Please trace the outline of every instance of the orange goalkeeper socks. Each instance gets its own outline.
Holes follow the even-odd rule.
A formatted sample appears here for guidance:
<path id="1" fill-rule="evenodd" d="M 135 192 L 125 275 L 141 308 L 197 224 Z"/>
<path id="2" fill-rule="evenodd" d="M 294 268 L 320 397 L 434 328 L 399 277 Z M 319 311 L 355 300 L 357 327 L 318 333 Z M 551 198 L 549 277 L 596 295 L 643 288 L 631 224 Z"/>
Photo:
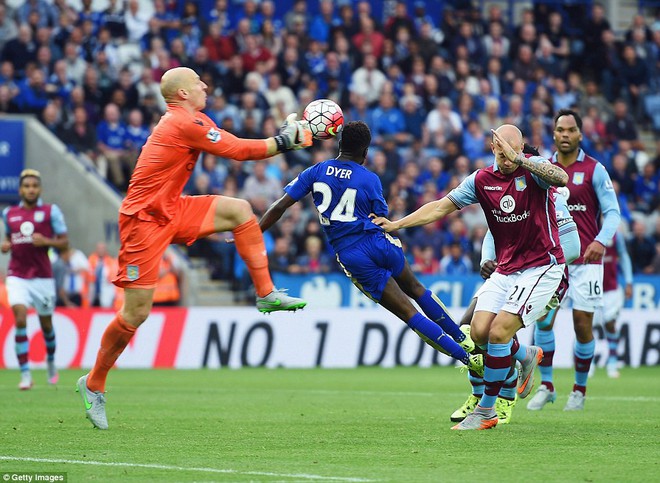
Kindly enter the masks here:
<path id="1" fill-rule="evenodd" d="M 94 366 L 90 372 L 87 382 L 88 388 L 93 391 L 105 392 L 105 386 L 107 374 L 130 341 L 134 334 L 137 328 L 127 324 L 119 313 L 118 313 L 105 330 L 101 340 L 101 346 L 97 354 L 97 358 Z"/>
<path id="2" fill-rule="evenodd" d="M 256 217 L 251 218 L 234 229 L 233 232 L 238 253 L 246 264 L 258 296 L 263 297 L 273 291 L 274 287 L 269 271 L 267 255 L 262 232 L 257 222 Z"/>

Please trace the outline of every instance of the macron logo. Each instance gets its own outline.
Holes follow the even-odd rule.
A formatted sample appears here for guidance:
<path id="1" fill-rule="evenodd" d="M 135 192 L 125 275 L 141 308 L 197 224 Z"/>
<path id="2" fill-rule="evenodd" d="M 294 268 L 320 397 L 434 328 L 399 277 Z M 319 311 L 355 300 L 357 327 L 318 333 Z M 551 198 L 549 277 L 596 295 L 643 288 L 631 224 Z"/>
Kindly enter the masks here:
<path id="1" fill-rule="evenodd" d="M 504 189 L 500 186 L 484 186 L 484 190 L 489 191 L 501 191 Z"/>

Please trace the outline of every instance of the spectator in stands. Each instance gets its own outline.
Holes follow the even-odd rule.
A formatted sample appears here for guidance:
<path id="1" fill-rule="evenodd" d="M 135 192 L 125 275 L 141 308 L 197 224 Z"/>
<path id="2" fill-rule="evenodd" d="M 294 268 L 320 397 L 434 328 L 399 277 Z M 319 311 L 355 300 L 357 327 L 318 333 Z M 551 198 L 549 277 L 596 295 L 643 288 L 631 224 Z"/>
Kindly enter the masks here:
<path id="1" fill-rule="evenodd" d="M 462 133 L 463 126 L 460 117 L 456 112 L 452 110 L 452 103 L 450 99 L 446 97 L 442 97 L 437 102 L 436 108 L 429 112 L 425 124 L 425 139 L 424 144 L 430 144 L 442 151 L 446 150 L 446 145 L 449 140 L 454 140 L 459 139 Z"/>
<path id="2" fill-rule="evenodd" d="M 17 37 L 6 42 L 2 51 L 2 61 L 9 61 L 13 66 L 18 77 L 21 78 L 25 75 L 25 69 L 27 64 L 35 60 L 36 56 L 36 44 L 33 40 L 33 35 L 29 26 L 22 24 L 18 29 L 18 33 Z"/>
<path id="3" fill-rule="evenodd" d="M 88 290 L 91 306 L 96 307 L 113 308 L 116 292 L 116 287 L 112 284 L 112 280 L 117 271 L 117 259 L 109 255 L 106 243 L 100 242 L 96 246 L 95 250 L 89 257 L 89 286 Z"/>
<path id="4" fill-rule="evenodd" d="M 61 251 L 53 264 L 53 272 L 55 281 L 57 300 L 56 305 L 66 307 L 83 307 L 89 305 L 87 281 L 89 276 L 89 263 L 87 258 L 81 250 L 69 246 L 66 250 Z"/>
<path id="5" fill-rule="evenodd" d="M 181 300 L 180 281 L 180 271 L 174 262 L 174 258 L 165 252 L 161 260 L 159 276 L 153 295 L 153 306 L 178 306 Z"/>
<path id="6" fill-rule="evenodd" d="M 629 106 L 634 116 L 635 120 L 639 122 L 643 121 L 644 113 L 643 98 L 648 89 L 650 79 L 648 67 L 645 61 L 639 57 L 633 46 L 631 44 L 624 46 L 622 53 L 622 63 L 619 71 L 620 81 L 622 88 L 621 94 Z"/>
<path id="7" fill-rule="evenodd" d="M 628 249 L 630 256 L 634 273 L 647 273 L 651 270 L 649 267 L 652 262 L 656 252 L 655 244 L 652 238 L 646 234 L 646 226 L 642 221 L 636 220 L 632 222 L 632 237 L 628 242 Z"/>
<path id="8" fill-rule="evenodd" d="M 467 275 L 473 272 L 472 262 L 468 256 L 464 254 L 463 249 L 460 242 L 454 241 L 449 246 L 448 253 L 440 259 L 439 272 L 444 275 L 450 275 L 454 276 L 461 275 Z"/>
<path id="9" fill-rule="evenodd" d="M 73 80 L 78 85 L 82 85 L 85 74 L 88 67 L 86 61 L 82 58 L 80 48 L 74 43 L 70 41 L 66 41 L 64 48 L 64 60 L 66 61 L 67 69 L 67 77 Z"/>
<path id="10" fill-rule="evenodd" d="M 649 215 L 658 205 L 660 193 L 659 189 L 660 181 L 660 177 L 656 171 L 656 167 L 653 163 L 649 162 L 644 165 L 641 173 L 635 181 L 634 191 L 635 197 L 636 209 Z"/>
<path id="11" fill-rule="evenodd" d="M 108 104 L 104 110 L 104 120 L 99 123 L 97 130 L 97 148 L 99 152 L 99 164 L 107 164 L 113 184 L 119 189 L 125 190 L 127 188 L 125 170 L 128 166 L 129 153 L 126 147 L 126 130 L 125 125 L 121 122 L 119 108 L 114 104 Z"/>
<path id="12" fill-rule="evenodd" d="M 268 254 L 269 266 L 270 270 L 273 272 L 296 274 L 301 273 L 301 267 L 296 263 L 295 258 L 291 253 L 290 247 L 292 246 L 292 241 L 284 236 L 276 238 L 273 250 Z"/>
<path id="13" fill-rule="evenodd" d="M 425 245 L 416 250 L 411 266 L 411 270 L 416 273 L 426 275 L 433 275 L 439 273 L 439 261 L 432 246 L 430 245 Z"/>
<path id="14" fill-rule="evenodd" d="M 7 8 L 4 4 L 0 4 L 0 52 L 2 52 L 4 47 L 7 42 L 16 38 L 18 34 L 18 27 L 11 15 L 7 15 Z"/>
<path id="15" fill-rule="evenodd" d="M 393 136 L 399 145 L 410 141 L 410 134 L 405 131 L 405 120 L 402 113 L 395 104 L 394 94 L 387 92 L 380 96 L 379 104 L 372 112 L 372 119 L 371 128 L 375 144 L 381 144 L 382 138 L 388 136 Z"/>
<path id="16" fill-rule="evenodd" d="M 324 244 L 321 237 L 317 236 L 308 236 L 304 242 L 304 253 L 296 259 L 296 265 L 299 265 L 300 273 L 307 274 L 314 274 L 327 273 L 331 271 L 331 267 L 332 261 L 328 254 L 324 252 Z"/>
<path id="17" fill-rule="evenodd" d="M 624 99 L 618 99 L 614 102 L 613 111 L 613 117 L 607 122 L 606 127 L 609 142 L 614 145 L 617 141 L 624 140 L 633 142 L 637 144 L 639 140 L 639 137 L 634 118 L 630 115 L 628 106 Z"/>
<path id="18" fill-rule="evenodd" d="M 266 172 L 267 163 L 254 163 L 252 173 L 245 181 L 240 197 L 245 199 L 262 198 L 266 200 L 267 207 L 269 206 L 280 197 L 282 188 L 280 183 L 274 179 L 267 177 Z"/>
<path id="19" fill-rule="evenodd" d="M 128 8 L 125 13 L 124 18 L 124 23 L 126 28 L 127 40 L 132 43 L 138 43 L 149 30 L 149 18 L 140 11 L 140 2 L 137 0 L 128 0 Z"/>
<path id="20" fill-rule="evenodd" d="M 47 106 L 49 98 L 47 90 L 46 92 L 45 76 L 42 70 L 34 69 L 19 85 L 19 92 L 14 100 L 21 110 L 23 112 L 35 114 L 39 114 Z"/>
<path id="21" fill-rule="evenodd" d="M 359 95 L 365 98 L 368 105 L 372 105 L 378 101 L 382 89 L 387 80 L 385 74 L 377 69 L 377 57 L 372 54 L 366 54 L 362 66 L 356 69 L 353 74 L 351 80 L 351 85 L 350 89 L 352 93 Z"/>
<path id="22" fill-rule="evenodd" d="M 621 193 L 629 197 L 634 195 L 634 187 L 633 174 L 636 173 L 636 168 L 633 163 L 629 161 L 628 157 L 624 153 L 618 152 L 612 157 L 612 168 L 608 171 L 613 182 L 615 181 L 619 184 Z"/>
<path id="23" fill-rule="evenodd" d="M 134 169 L 140 150 L 145 143 L 151 131 L 144 125 L 143 114 L 139 109 L 135 108 L 130 111 L 128 118 L 128 123 L 125 129 L 124 141 L 127 159 L 126 160 L 129 173 Z"/>

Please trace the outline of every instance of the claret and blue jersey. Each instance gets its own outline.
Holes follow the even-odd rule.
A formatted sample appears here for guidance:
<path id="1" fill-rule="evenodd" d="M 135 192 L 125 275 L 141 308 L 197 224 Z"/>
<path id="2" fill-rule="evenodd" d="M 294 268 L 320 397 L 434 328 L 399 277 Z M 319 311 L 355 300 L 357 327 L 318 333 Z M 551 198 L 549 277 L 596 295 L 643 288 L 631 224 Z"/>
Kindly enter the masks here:
<path id="1" fill-rule="evenodd" d="M 332 159 L 320 163 L 307 169 L 285 187 L 285 192 L 297 201 L 311 192 L 318 212 L 321 225 L 336 253 L 357 242 L 369 232 L 382 232 L 381 228 L 371 222 L 368 214 L 373 213 L 379 216 L 387 216 L 388 208 L 383 196 L 381 182 L 377 175 L 363 166 L 351 161 L 343 161 Z"/>

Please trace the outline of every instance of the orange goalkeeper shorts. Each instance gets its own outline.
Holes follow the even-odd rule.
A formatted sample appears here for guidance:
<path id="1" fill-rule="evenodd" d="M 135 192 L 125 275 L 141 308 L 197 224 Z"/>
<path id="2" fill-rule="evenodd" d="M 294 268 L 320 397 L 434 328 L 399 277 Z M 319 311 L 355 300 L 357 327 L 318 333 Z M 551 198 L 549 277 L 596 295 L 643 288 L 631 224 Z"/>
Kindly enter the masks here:
<path id="1" fill-rule="evenodd" d="M 168 246 L 173 243 L 183 243 L 190 245 L 197 239 L 206 237 L 214 232 L 214 216 L 219 196 L 182 196 L 175 215 L 168 224 L 162 225 L 150 219 L 149 215 L 138 213 L 134 215 L 119 214 L 119 233 L 121 245 L 118 260 L 118 272 L 112 283 L 123 288 L 138 288 L 147 289 L 154 288 L 158 282 L 161 260 Z"/>

